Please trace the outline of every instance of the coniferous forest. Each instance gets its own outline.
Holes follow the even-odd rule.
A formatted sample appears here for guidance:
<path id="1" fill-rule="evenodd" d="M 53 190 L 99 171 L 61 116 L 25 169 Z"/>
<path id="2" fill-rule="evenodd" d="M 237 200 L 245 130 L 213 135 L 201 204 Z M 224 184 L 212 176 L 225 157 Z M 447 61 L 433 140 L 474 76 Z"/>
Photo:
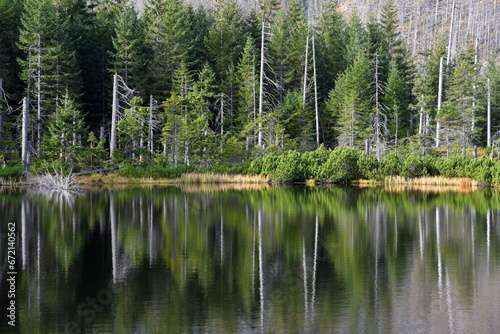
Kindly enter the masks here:
<path id="1" fill-rule="evenodd" d="M 29 170 L 33 173 L 52 167 L 83 171 L 117 166 L 124 176 L 174 177 L 185 171 L 239 172 L 272 175 L 279 180 L 321 179 L 334 181 L 397 175 L 411 177 L 427 175 L 470 177 L 489 184 L 500 183 L 500 165 L 497 161 L 500 132 L 500 72 L 495 0 L 490 11 L 467 10 L 455 1 L 427 1 L 431 12 L 426 16 L 419 0 L 399 13 L 397 3 L 392 0 L 348 10 L 342 1 L 316 2 L 263 0 L 251 6 L 242 6 L 235 0 L 217 0 L 210 6 L 195 5 L 179 0 L 149 0 L 140 12 L 125 0 L 0 0 L 0 157 L 3 165 L 0 176 Z"/>

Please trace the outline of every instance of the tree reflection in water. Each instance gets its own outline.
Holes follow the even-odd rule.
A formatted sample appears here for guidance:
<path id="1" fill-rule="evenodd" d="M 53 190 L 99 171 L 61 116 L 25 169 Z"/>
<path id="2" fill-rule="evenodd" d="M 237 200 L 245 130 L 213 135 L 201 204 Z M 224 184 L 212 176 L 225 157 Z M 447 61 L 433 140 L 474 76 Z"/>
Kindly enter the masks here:
<path id="1" fill-rule="evenodd" d="M 262 189 L 213 189 L 143 188 L 88 190 L 76 196 L 18 192 L 0 193 L 0 208 L 7 221 L 19 221 L 18 240 L 20 261 L 18 302 L 21 331 L 33 333 L 63 332 L 69 322 L 77 321 L 96 332 L 149 333 L 203 332 L 319 333 L 342 332 L 489 332 L 500 329 L 500 303 L 499 237 L 500 195 L 488 190 L 466 193 L 449 192 L 385 191 L 379 189 L 279 187 L 267 187 Z M 112 303 L 98 309 L 90 322 L 83 315 L 91 308 L 79 306 L 106 288 L 111 280 L 114 293 Z M 0 249 L 5 260 L 6 247 L 3 243 Z"/>

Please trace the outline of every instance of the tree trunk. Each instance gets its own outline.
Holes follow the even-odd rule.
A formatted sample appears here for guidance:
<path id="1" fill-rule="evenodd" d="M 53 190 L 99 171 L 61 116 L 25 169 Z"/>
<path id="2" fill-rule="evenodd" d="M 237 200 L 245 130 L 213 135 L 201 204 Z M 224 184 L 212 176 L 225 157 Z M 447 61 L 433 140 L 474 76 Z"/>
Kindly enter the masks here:
<path id="1" fill-rule="evenodd" d="M 154 151 L 153 132 L 153 122 L 154 116 L 153 118 L 154 112 L 154 102 L 153 95 L 150 95 L 150 102 L 149 115 L 148 134 L 148 148 L 151 155 L 152 156 L 154 155 Z"/>
<path id="2" fill-rule="evenodd" d="M 22 157 L 22 166 L 27 175 L 29 173 L 30 165 L 29 147 L 28 138 L 29 125 L 28 123 L 29 119 L 28 108 L 28 99 L 24 97 L 23 101 L 22 118 L 22 153 L 21 151 Z"/>
<path id="3" fill-rule="evenodd" d="M 264 72 L 265 40 L 265 15 L 263 11 L 262 23 L 261 40 L 260 70 L 259 89 L 259 110 L 258 108 L 259 117 L 261 117 L 263 113 L 264 83 Z M 262 146 L 262 125 L 261 120 L 259 120 L 258 129 L 258 146 Z"/>
<path id="4" fill-rule="evenodd" d="M 491 81 L 489 77 L 487 80 L 487 147 L 491 147 Z"/>
<path id="5" fill-rule="evenodd" d="M 306 103 L 307 83 L 307 75 L 309 48 L 309 29 L 308 29 L 306 38 L 306 42 L 305 61 L 304 71 L 303 84 L 303 110 L 307 109 L 306 108 Z"/>
<path id="6" fill-rule="evenodd" d="M 36 80 L 37 90 L 37 146 L 36 144 L 37 155 L 40 151 L 41 131 L 42 102 L 42 97 L 41 88 L 42 84 L 41 79 L 41 51 L 41 37 L 39 33 L 38 37 L 37 64 L 37 82 Z"/>
<path id="7" fill-rule="evenodd" d="M 315 45 L 315 43 L 314 34 L 312 37 L 313 60 L 313 76 L 314 92 L 315 110 L 316 132 L 316 140 L 318 147 L 320 143 L 319 128 L 319 121 L 318 100 L 317 83 L 316 66 Z"/>
<path id="8" fill-rule="evenodd" d="M 450 26 L 449 37 L 448 41 L 447 60 L 446 64 L 447 68 L 447 70 L 448 72 L 450 68 L 449 66 L 451 59 L 451 52 L 453 36 L 454 25 L 455 17 L 455 10 L 456 0 L 453 0 L 452 7 L 451 19 Z"/>
<path id="9" fill-rule="evenodd" d="M 442 100 L 443 80 L 443 57 L 441 57 L 440 60 L 439 76 L 438 91 L 438 95 L 437 118 L 439 117 L 440 109 L 441 111 Z M 436 125 L 436 138 L 435 140 L 436 148 L 439 148 L 440 144 L 440 124 L 439 120 L 437 120 Z"/>
<path id="10" fill-rule="evenodd" d="M 116 131 L 118 112 L 119 105 L 118 96 L 118 74 L 114 74 L 113 81 L 112 109 L 111 129 L 110 140 L 110 156 L 111 160 L 113 158 L 113 154 L 116 147 Z"/>

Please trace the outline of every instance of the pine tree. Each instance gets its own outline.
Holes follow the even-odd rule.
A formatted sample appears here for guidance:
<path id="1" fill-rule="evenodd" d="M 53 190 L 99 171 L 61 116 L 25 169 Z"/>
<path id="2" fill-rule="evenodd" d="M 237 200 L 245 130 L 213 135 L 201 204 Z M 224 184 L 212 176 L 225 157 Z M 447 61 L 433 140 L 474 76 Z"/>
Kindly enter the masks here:
<path id="1" fill-rule="evenodd" d="M 147 66 L 145 55 L 146 51 L 144 47 L 145 43 L 144 29 L 141 23 L 138 19 L 135 11 L 131 6 L 126 6 L 121 12 L 119 17 L 116 22 L 115 31 L 116 35 L 113 39 L 113 43 L 114 49 L 112 55 L 112 60 L 113 72 L 118 73 L 123 79 L 126 84 L 144 94 L 146 89 L 146 79 L 145 75 Z"/>
<path id="2" fill-rule="evenodd" d="M 38 123 L 36 128 L 37 148 L 39 145 L 43 131 L 42 124 L 44 117 L 54 111 L 60 98 L 64 95 L 66 90 L 69 97 L 73 100 L 79 99 L 81 95 L 81 85 L 80 72 L 75 58 L 76 52 L 71 49 L 72 42 L 67 34 L 58 23 L 59 8 L 49 0 L 27 0 L 25 4 L 25 10 L 22 17 L 19 48 L 26 53 L 26 61 L 20 61 L 23 68 L 22 77 L 30 87 L 36 111 L 36 118 Z"/>
<path id="3" fill-rule="evenodd" d="M 478 102 L 478 89 L 480 85 L 479 78 L 479 66 L 475 62 L 475 48 L 470 42 L 466 49 L 459 54 L 457 62 L 451 73 L 449 80 L 449 86 L 446 90 L 447 101 L 445 102 L 442 115 L 439 115 L 446 144 L 449 151 L 453 144 L 458 144 L 462 149 L 464 156 L 466 148 L 476 142 L 478 134 L 480 130 L 477 124 L 480 117 L 481 107 Z"/>
<path id="4" fill-rule="evenodd" d="M 241 54 L 244 41 L 242 22 L 242 16 L 240 8 L 235 0 L 217 0 L 215 3 L 215 10 L 214 17 L 215 21 L 209 32 L 208 40 L 206 42 L 209 57 L 218 82 L 222 85 L 227 79 L 228 74 L 227 71 L 229 66 L 237 64 Z"/>
<path id="5" fill-rule="evenodd" d="M 56 162 L 65 166 L 73 168 L 77 166 L 77 162 L 81 157 L 81 137 L 86 133 L 86 127 L 83 115 L 80 110 L 76 107 L 74 100 L 71 99 L 67 91 L 58 102 L 55 112 L 48 117 L 47 127 L 47 131 L 43 138 L 42 145 L 41 157 L 48 162 Z"/>
<path id="6" fill-rule="evenodd" d="M 500 137 L 500 112 L 500 66 L 496 61 L 490 60 L 488 64 L 487 71 L 487 76 L 490 80 L 491 100 L 491 128 L 492 132 L 491 135 L 494 146 L 498 147 L 498 140 Z"/>
<path id="7" fill-rule="evenodd" d="M 3 80 L 3 89 L 9 93 L 10 97 L 8 97 L 10 101 L 20 101 L 22 90 L 20 86 L 21 82 L 19 76 L 20 68 L 16 58 L 20 57 L 20 52 L 16 43 L 18 42 L 22 4 L 22 0 L 0 0 L 0 27 L 2 27 L 2 32 L 0 35 L 0 76 Z"/>
<path id="8" fill-rule="evenodd" d="M 118 121 L 117 126 L 119 137 L 118 142 L 120 147 L 118 152 L 122 159 L 129 161 L 142 161 L 144 155 L 148 154 L 148 151 L 144 144 L 147 138 L 147 126 L 146 121 L 148 108 L 143 106 L 143 100 L 139 97 L 133 97 L 130 102 L 130 107 L 124 110 L 122 118 Z"/>
<path id="9" fill-rule="evenodd" d="M 189 114 L 193 106 L 192 104 L 191 95 L 194 89 L 194 81 L 190 72 L 187 67 L 186 63 L 181 62 L 179 66 L 174 73 L 173 84 L 173 89 L 170 97 L 163 102 L 164 110 L 164 117 L 165 121 L 162 127 L 162 139 L 164 146 L 164 155 L 166 158 L 169 150 L 172 155 L 171 161 L 175 167 L 182 160 L 184 164 L 189 165 L 190 147 L 189 136 L 186 135 L 189 130 Z"/>
<path id="10" fill-rule="evenodd" d="M 329 99 L 327 103 L 327 110 L 331 112 L 334 117 L 335 121 L 334 127 L 336 132 L 337 144 L 340 146 L 357 147 L 361 147 L 369 132 L 370 99 L 372 78 L 371 71 L 367 57 L 360 53 L 349 68 L 344 73 L 340 75 L 336 82 L 335 87 L 330 93 Z"/>
<path id="11" fill-rule="evenodd" d="M 257 130 L 255 127 L 256 123 L 255 123 L 257 111 L 257 87 L 256 58 L 256 52 L 253 40 L 249 35 L 244 48 L 242 58 L 238 66 L 237 71 L 239 85 L 238 86 L 238 116 L 235 129 L 238 131 L 243 131 L 243 135 L 245 139 L 247 150 L 256 145 L 256 138 Z"/>
<path id="12" fill-rule="evenodd" d="M 147 28 L 147 36 L 153 55 L 151 66 L 151 93 L 155 96 L 161 99 L 165 98 L 172 89 L 172 78 L 175 71 L 182 62 L 187 63 L 191 60 L 187 58 L 192 48 L 192 42 L 190 39 L 190 25 L 185 5 L 182 0 L 152 0 L 145 9 L 144 17 Z"/>
<path id="13" fill-rule="evenodd" d="M 337 76 L 345 70 L 347 66 L 344 57 L 346 50 L 346 44 L 347 38 L 344 26 L 346 24 L 341 13 L 339 11 L 339 6 L 336 0 L 329 0 L 325 6 L 324 10 L 321 11 L 317 28 L 318 32 L 318 59 L 322 59 L 318 63 L 318 68 L 319 76 L 318 81 L 320 84 L 321 100 L 326 99 L 329 90 L 333 88 Z"/>
<path id="14" fill-rule="evenodd" d="M 409 106 L 410 100 L 405 87 L 404 79 L 401 75 L 394 61 L 391 61 L 389 73 L 385 90 L 385 94 L 382 98 L 382 102 L 388 115 L 388 128 L 389 134 L 394 140 L 395 145 L 398 145 L 398 141 L 402 138 L 409 136 L 410 126 L 409 127 L 410 120 Z"/>
<path id="15" fill-rule="evenodd" d="M 274 73 L 274 80 L 276 87 L 276 96 L 279 104 L 283 101 L 285 95 L 288 90 L 298 90 L 302 88 L 303 72 L 305 60 L 306 41 L 307 33 L 307 23 L 303 7 L 298 0 L 292 0 L 289 5 L 287 10 L 280 10 L 272 30 L 272 34 L 269 45 L 272 62 L 272 66 Z"/>

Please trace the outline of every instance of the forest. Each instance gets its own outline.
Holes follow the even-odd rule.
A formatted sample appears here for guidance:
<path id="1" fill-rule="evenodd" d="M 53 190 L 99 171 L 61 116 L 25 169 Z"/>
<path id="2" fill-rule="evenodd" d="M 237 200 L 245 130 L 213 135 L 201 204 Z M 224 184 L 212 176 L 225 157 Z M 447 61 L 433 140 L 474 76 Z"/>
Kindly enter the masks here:
<path id="1" fill-rule="evenodd" d="M 81 171 L 119 166 L 123 175 L 174 176 L 187 170 L 271 174 L 278 170 L 286 174 L 275 178 L 282 180 L 377 178 L 383 175 L 432 175 L 469 176 L 485 183 L 500 181 L 496 157 L 500 136 L 500 66 L 498 62 L 498 30 L 495 23 L 496 3 L 488 12 L 487 1 L 467 11 L 454 0 L 445 2 L 416 1 L 399 14 L 399 1 L 389 1 L 347 10 L 344 1 L 315 2 L 262 0 L 253 6 L 243 6 L 235 0 L 217 0 L 211 5 L 196 5 L 179 0 L 150 0 L 140 12 L 124 0 L 0 0 L 0 156 L 3 167 L 0 176 L 27 171 L 33 173 L 52 167 Z M 338 178 L 333 175 L 343 168 L 348 170 Z M 421 8 L 428 8 L 433 14 L 426 15 Z M 430 17 L 429 22 L 417 18 Z"/>

